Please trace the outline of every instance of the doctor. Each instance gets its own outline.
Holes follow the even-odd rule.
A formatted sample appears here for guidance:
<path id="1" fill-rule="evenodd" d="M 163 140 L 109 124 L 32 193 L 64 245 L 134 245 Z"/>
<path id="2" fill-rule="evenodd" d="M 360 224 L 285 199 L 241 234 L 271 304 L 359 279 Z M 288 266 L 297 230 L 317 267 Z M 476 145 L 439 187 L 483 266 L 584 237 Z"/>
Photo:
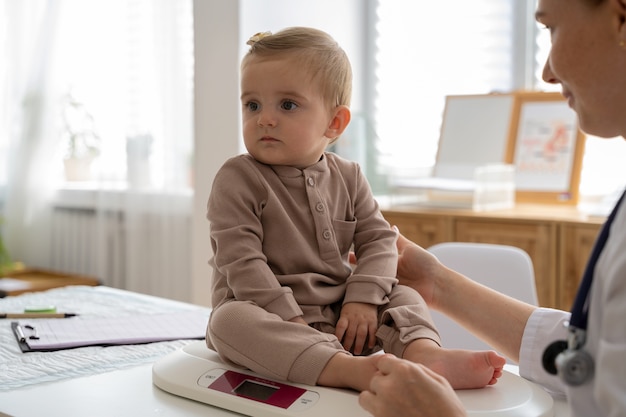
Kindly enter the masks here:
<path id="1" fill-rule="evenodd" d="M 511 358 L 518 360 L 521 375 L 555 392 L 566 393 L 572 417 L 626 416 L 626 205 L 618 203 L 597 240 L 571 314 L 566 312 L 530 306 L 484 287 L 442 265 L 428 252 L 401 236 L 398 242 L 400 255 L 398 271 L 402 283 L 418 290 L 431 307 L 446 314 Z M 626 0 L 539 0 L 535 17 L 551 33 L 552 49 L 542 76 L 547 82 L 560 84 L 570 106 L 577 112 L 581 128 L 591 134 L 604 137 L 626 136 Z M 422 367 L 387 355 L 378 362 L 379 374 L 372 379 L 369 390 L 361 393 L 360 404 L 376 417 L 417 416 L 465 416 L 465 411 L 447 381 Z"/>

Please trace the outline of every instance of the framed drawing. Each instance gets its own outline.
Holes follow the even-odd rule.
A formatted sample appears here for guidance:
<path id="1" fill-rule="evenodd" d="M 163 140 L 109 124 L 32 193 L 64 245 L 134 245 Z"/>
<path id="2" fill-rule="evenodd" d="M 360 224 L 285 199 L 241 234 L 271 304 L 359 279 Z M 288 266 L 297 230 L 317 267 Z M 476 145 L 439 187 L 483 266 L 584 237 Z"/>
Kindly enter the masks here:
<path id="1" fill-rule="evenodd" d="M 577 116 L 560 93 L 532 92 L 516 92 L 509 133 L 506 162 L 515 165 L 516 202 L 532 203 L 577 204 L 585 137 L 578 127 Z"/>

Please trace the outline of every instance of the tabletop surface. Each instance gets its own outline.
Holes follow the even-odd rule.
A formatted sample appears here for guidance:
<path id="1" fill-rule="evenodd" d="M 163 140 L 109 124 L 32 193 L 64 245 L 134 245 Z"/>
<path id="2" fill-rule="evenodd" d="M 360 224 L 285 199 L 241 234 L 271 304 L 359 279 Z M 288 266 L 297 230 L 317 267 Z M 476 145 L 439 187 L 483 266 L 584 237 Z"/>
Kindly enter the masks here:
<path id="1" fill-rule="evenodd" d="M 190 342 L 171 343 L 161 346 L 154 344 L 131 346 L 127 349 L 135 349 L 141 354 L 130 357 L 125 349 L 116 354 L 115 347 L 83 348 L 57 352 L 42 352 L 22 354 L 19 350 L 13 334 L 0 332 L 1 343 L 0 378 L 0 416 L 26 417 L 109 416 L 123 417 L 128 416 L 193 416 L 225 417 L 239 415 L 234 413 L 165 392 L 152 383 L 152 366 L 155 361 Z M 112 298 L 118 297 L 126 303 L 133 299 L 137 305 L 126 308 L 157 312 L 198 307 L 122 291 L 95 287 L 86 287 L 72 290 L 86 293 L 81 295 L 84 304 L 95 301 L 89 298 L 88 293 L 94 293 L 110 302 Z M 0 299 L 0 307 L 16 307 L 20 300 L 27 302 L 45 300 L 46 292 L 31 296 L 25 295 Z M 567 403 L 555 400 L 555 417 L 568 417 Z M 16 376 L 22 368 L 26 369 L 23 384 Z M 71 361 L 74 356 L 81 358 L 73 370 Z M 8 320 L 0 322 L 2 329 L 10 324 Z M 49 292 L 51 297 L 59 293 L 63 289 Z M 59 371 L 54 368 L 62 364 L 67 367 Z M 516 373 L 517 369 L 507 365 L 509 371 Z M 100 356 L 104 356 L 106 360 L 100 362 Z"/>

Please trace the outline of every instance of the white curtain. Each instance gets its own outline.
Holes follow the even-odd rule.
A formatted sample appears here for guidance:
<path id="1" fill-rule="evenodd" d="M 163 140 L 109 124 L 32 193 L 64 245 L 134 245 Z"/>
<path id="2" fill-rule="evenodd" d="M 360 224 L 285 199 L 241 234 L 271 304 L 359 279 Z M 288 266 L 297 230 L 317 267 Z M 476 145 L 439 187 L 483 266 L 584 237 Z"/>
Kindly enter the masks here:
<path id="1" fill-rule="evenodd" d="M 1 150 L 0 198 L 3 202 L 4 236 L 11 257 L 33 267 L 96 276 L 106 285 L 183 300 L 190 299 L 190 234 L 193 188 L 190 183 L 193 152 L 193 20 L 191 0 L 38 0 L 22 1 L 0 0 L 2 4 L 0 50 L 3 70 L 0 86 L 2 105 L 0 112 Z M 63 162 L 68 153 L 69 137 L 86 140 L 81 153 L 93 163 L 77 180 L 66 175 Z"/>
<path id="2" fill-rule="evenodd" d="M 54 156 L 56 143 L 49 140 L 49 132 L 54 129 L 56 104 L 53 99 L 57 91 L 53 76 L 55 64 L 54 52 L 55 40 L 58 24 L 58 1 L 39 2 L 35 1 L 15 2 L 5 0 L 2 4 L 2 20 L 0 24 L 3 28 L 2 53 L 0 60 L 3 64 L 2 107 L 3 166 L 4 210 L 4 235 L 9 252 L 14 260 L 21 260 L 30 265 L 44 265 L 50 262 L 48 242 L 50 235 L 49 219 L 51 208 L 49 202 L 54 190 L 52 154 Z"/>

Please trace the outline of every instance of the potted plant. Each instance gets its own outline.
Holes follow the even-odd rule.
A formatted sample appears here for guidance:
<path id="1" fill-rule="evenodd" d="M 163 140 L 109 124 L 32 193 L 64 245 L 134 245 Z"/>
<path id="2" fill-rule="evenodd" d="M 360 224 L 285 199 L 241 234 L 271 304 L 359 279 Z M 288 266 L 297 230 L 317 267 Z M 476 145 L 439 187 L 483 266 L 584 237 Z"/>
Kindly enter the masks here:
<path id="1" fill-rule="evenodd" d="M 69 181 L 76 181 L 89 180 L 91 177 L 91 164 L 100 152 L 100 144 L 101 140 L 95 129 L 95 124 L 93 116 L 88 112 L 85 105 L 74 98 L 71 94 L 67 94 L 64 98 L 62 116 L 64 126 L 63 133 L 63 139 L 66 143 L 67 147 L 64 162 L 66 179 Z"/>
<path id="2" fill-rule="evenodd" d="M 3 220 L 0 217 L 0 277 L 4 276 L 12 272 L 23 269 L 23 265 L 19 262 L 14 262 L 11 258 L 5 245 L 3 241 L 2 234 L 2 224 Z"/>

